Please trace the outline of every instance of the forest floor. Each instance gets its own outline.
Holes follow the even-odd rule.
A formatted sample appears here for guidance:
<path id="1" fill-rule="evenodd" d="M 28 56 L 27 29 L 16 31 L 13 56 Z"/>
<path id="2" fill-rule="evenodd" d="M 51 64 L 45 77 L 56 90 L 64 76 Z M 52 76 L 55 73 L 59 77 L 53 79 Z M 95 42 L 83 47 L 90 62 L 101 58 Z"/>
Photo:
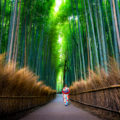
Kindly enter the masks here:
<path id="1" fill-rule="evenodd" d="M 69 106 L 64 106 L 63 99 L 62 100 L 62 95 L 60 94 L 58 94 L 56 98 L 57 99 L 55 99 L 48 104 L 45 105 L 28 114 L 22 118 L 20 119 L 23 120 L 101 120 L 101 119 L 93 115 L 92 114 L 77 107 L 76 107 L 70 103 Z"/>

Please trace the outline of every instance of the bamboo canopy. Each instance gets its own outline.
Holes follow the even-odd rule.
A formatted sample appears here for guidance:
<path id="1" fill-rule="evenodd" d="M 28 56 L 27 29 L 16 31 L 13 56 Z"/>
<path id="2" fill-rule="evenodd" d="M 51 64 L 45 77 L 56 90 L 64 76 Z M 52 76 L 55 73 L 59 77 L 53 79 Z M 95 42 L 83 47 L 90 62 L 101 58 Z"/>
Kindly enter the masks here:
<path id="1" fill-rule="evenodd" d="M 86 80 L 89 75 L 90 77 L 90 70 L 96 71 L 99 73 L 101 68 L 105 70 L 106 74 L 109 74 L 109 69 L 107 64 L 109 61 L 109 57 L 113 57 L 118 64 L 118 69 L 120 65 L 120 0 L 48 0 L 50 1 L 44 0 L 0 0 L 0 53 L 6 53 L 6 63 L 15 62 L 15 66 L 20 68 L 27 67 L 39 76 L 39 81 L 43 81 L 47 85 L 60 91 L 66 83 L 69 87 L 74 81 L 82 80 L 82 79 Z"/>

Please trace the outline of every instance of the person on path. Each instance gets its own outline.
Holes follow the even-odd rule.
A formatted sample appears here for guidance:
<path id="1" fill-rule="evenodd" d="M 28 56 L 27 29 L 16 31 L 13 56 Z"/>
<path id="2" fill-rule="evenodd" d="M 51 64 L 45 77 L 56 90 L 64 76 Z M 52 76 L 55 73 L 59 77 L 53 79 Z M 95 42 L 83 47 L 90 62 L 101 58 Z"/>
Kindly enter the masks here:
<path id="1" fill-rule="evenodd" d="M 63 100 L 66 107 L 67 106 L 69 102 L 69 93 L 70 91 L 68 87 L 67 86 L 66 84 L 62 91 L 63 96 Z"/>

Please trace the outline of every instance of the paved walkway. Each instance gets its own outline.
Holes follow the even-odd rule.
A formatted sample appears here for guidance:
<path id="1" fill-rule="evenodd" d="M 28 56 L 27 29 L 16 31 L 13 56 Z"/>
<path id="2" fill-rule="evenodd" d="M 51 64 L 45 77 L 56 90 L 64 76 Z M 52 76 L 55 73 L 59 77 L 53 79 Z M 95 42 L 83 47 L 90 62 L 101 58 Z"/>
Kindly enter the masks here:
<path id="1" fill-rule="evenodd" d="M 91 114 L 76 107 L 71 104 L 70 105 L 66 107 L 63 102 L 62 95 L 57 95 L 56 99 L 53 100 L 53 101 L 46 105 L 41 107 L 35 111 L 29 114 L 20 120 L 100 120 L 102 119 L 98 118 L 95 116 Z"/>

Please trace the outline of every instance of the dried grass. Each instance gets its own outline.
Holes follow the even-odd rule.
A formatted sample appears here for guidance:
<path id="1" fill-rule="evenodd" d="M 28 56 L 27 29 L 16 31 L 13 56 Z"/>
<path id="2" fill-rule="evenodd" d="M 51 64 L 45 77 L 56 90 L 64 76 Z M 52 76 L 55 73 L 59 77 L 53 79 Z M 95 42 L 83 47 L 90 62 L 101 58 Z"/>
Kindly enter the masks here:
<path id="1" fill-rule="evenodd" d="M 0 115 L 3 111 L 3 113 L 8 112 L 6 111 L 12 112 L 18 108 L 18 112 L 19 110 L 19 108 L 26 109 L 26 106 L 29 107 L 27 106 L 31 107 L 47 103 L 49 100 L 53 99 L 53 96 L 55 96 L 56 91 L 51 89 L 51 88 L 45 85 L 44 84 L 42 81 L 38 82 L 38 78 L 40 78 L 37 76 L 27 68 L 23 68 L 18 70 L 15 68 L 15 63 L 10 63 L 5 65 L 4 63 L 4 59 L 5 55 L 0 55 L 0 96 L 3 97 L 8 96 L 6 97 L 17 96 L 31 96 L 40 97 L 42 98 L 28 99 L 27 101 L 22 99 L 22 104 L 20 99 L 12 100 L 12 98 L 7 100 L 7 101 L 2 98 L 0 98 Z M 19 106 L 19 104 L 16 104 L 16 106 L 14 106 L 15 102 L 18 103 L 18 101 L 20 102 L 22 107 Z M 14 109 L 14 110 L 12 109 L 13 107 Z M 40 99 L 43 98 L 42 100 Z M 48 97 L 49 95 L 49 99 Z M 4 102 L 4 106 L 3 104 Z M 7 108 L 6 106 L 7 104 Z M 23 102 L 24 101 L 24 104 Z M 7 109 L 9 110 L 6 110 Z"/>
<path id="2" fill-rule="evenodd" d="M 108 67 L 108 73 L 107 75 L 103 68 L 102 70 L 101 68 L 100 72 L 95 72 L 91 70 L 89 70 L 90 76 L 89 75 L 86 81 L 82 80 L 79 81 L 72 84 L 72 86 L 70 88 L 71 94 L 75 94 L 77 90 L 77 93 L 81 93 L 83 94 L 73 95 L 70 96 L 72 100 L 73 99 L 79 101 L 83 103 L 88 104 L 95 106 L 103 107 L 107 109 L 109 109 L 115 111 L 120 111 L 120 88 L 108 89 L 98 91 L 94 92 L 88 92 L 86 91 L 91 91 L 106 88 L 108 88 L 114 85 L 120 85 L 120 68 L 119 70 L 118 65 L 113 58 L 110 58 L 110 61 Z M 82 92 L 86 92 L 87 93 L 82 93 Z"/>

